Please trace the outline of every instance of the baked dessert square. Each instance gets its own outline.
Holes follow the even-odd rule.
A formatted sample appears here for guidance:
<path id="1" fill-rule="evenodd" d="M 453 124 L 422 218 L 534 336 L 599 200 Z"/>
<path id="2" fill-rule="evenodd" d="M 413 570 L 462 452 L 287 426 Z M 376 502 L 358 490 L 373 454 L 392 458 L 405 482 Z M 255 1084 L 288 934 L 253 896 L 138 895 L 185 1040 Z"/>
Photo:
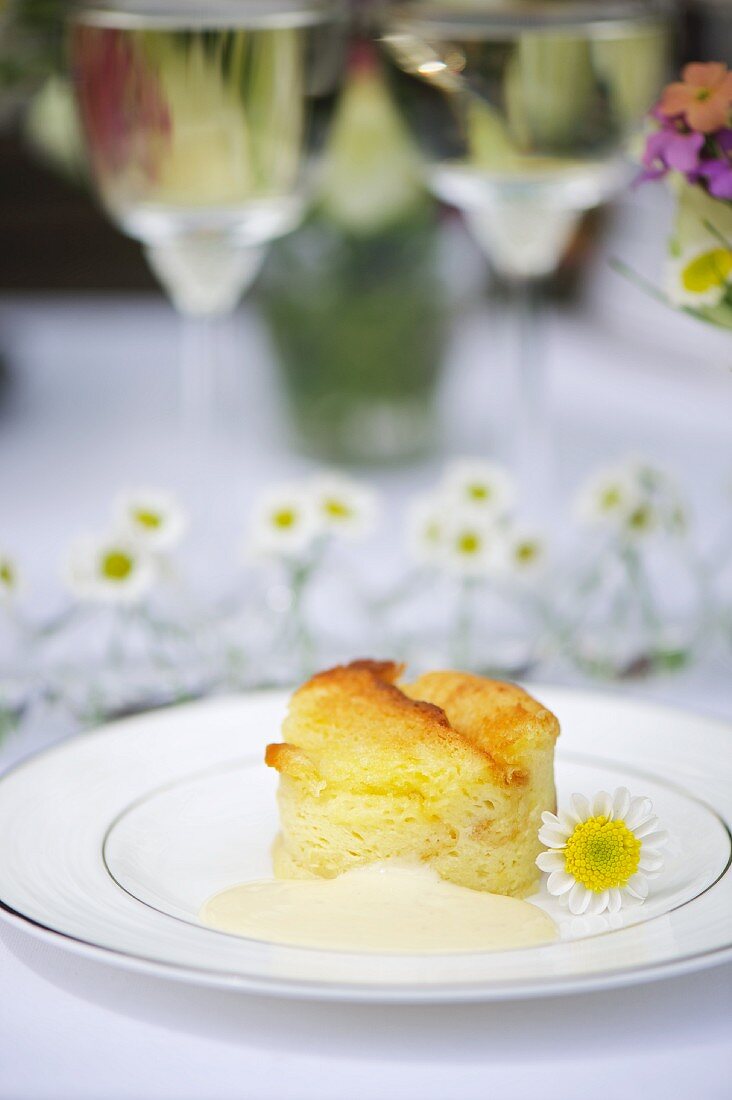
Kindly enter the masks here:
<path id="1" fill-rule="evenodd" d="M 268 745 L 265 762 L 281 774 L 278 794 L 281 828 L 273 853 L 275 875 L 282 878 L 333 877 L 358 866 L 389 859 L 425 861 L 446 880 L 474 889 L 520 897 L 532 892 L 540 876 L 534 862 L 542 847 L 537 839 L 543 810 L 555 810 L 554 749 L 560 726 L 553 714 L 518 686 L 459 672 L 431 672 L 410 683 L 402 682 L 403 666 L 392 662 L 359 661 L 318 674 L 294 693 L 283 729 L 284 743 Z"/>

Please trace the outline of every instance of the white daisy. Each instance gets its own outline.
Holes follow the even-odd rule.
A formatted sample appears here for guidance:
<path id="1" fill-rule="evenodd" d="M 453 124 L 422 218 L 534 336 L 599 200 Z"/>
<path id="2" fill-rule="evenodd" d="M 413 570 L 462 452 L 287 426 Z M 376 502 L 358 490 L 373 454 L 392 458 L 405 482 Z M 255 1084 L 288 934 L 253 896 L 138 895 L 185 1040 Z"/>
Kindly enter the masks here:
<path id="1" fill-rule="evenodd" d="M 501 534 L 494 523 L 474 509 L 469 508 L 456 511 L 446 516 L 442 527 L 438 560 L 440 566 L 445 572 L 462 579 L 484 579 L 497 576 L 503 571 L 504 555 Z"/>
<path id="2" fill-rule="evenodd" d="M 456 505 L 474 508 L 492 517 L 498 517 L 507 514 L 513 506 L 516 494 L 513 480 L 504 468 L 490 461 L 477 459 L 459 459 L 449 462 L 438 485 L 438 493 L 444 496 L 446 502 L 450 502 Z"/>
<path id="3" fill-rule="evenodd" d="M 633 515 L 646 508 L 649 502 L 640 480 L 634 463 L 621 463 L 602 469 L 591 475 L 580 488 L 575 498 L 574 509 L 577 520 L 584 525 L 620 532 L 626 529 Z"/>
<path id="4" fill-rule="evenodd" d="M 155 488 L 143 488 L 135 490 L 127 490 L 118 496 L 114 505 L 114 519 L 119 531 L 154 553 L 169 552 L 178 546 L 188 526 L 188 517 L 176 498 L 170 493 Z"/>
<path id="5" fill-rule="evenodd" d="M 443 544 L 445 521 L 445 510 L 440 499 L 431 494 L 424 494 L 414 499 L 408 507 L 406 515 L 406 533 L 408 550 L 411 558 L 418 565 L 435 566 L 440 564 L 443 551 Z"/>
<path id="6" fill-rule="evenodd" d="M 113 534 L 108 536 L 98 537 L 88 536 L 78 540 L 72 545 L 66 566 L 65 579 L 68 587 L 74 596 L 83 601 L 117 604 L 133 604 L 142 600 L 149 592 L 155 581 L 157 573 L 153 559 L 137 542 L 126 537 Z"/>
<path id="7" fill-rule="evenodd" d="M 17 595 L 22 585 L 22 578 L 16 562 L 12 556 L 4 552 L 0 551 L 0 600 L 11 600 Z"/>
<path id="8" fill-rule="evenodd" d="M 522 580 L 533 580 L 543 573 L 547 560 L 547 547 L 543 537 L 540 533 L 532 529 L 517 526 L 509 528 L 504 537 L 504 563 L 506 571 L 515 579 Z"/>
<path id="9" fill-rule="evenodd" d="M 659 828 L 658 818 L 652 814 L 652 801 L 646 797 L 632 797 L 626 788 L 620 787 L 611 795 L 600 791 L 591 802 L 581 794 L 572 795 L 568 809 L 543 813 L 539 839 L 549 850 L 540 854 L 536 861 L 538 867 L 548 874 L 547 887 L 549 893 L 568 906 L 573 915 L 597 915 L 605 911 L 616 913 L 628 898 L 641 902 L 649 895 L 649 881 L 660 873 L 664 862 L 661 851 L 668 841 L 668 834 Z"/>
<path id="10" fill-rule="evenodd" d="M 671 303 L 678 307 L 690 307 L 705 308 L 717 306 L 726 294 L 732 281 L 732 251 L 715 244 L 704 243 L 687 249 L 679 256 L 674 256 L 669 259 L 666 270 L 666 294 Z"/>
<path id="11" fill-rule="evenodd" d="M 686 514 L 681 494 L 672 477 L 646 460 L 632 456 L 590 475 L 575 497 L 574 511 L 577 519 L 586 526 L 600 528 L 627 539 L 640 539 L 661 528 L 673 534 L 683 533 L 686 527 Z"/>
<path id="12" fill-rule="evenodd" d="M 358 539 L 368 534 L 375 525 L 377 514 L 377 494 L 369 487 L 351 478 L 337 472 L 321 474 L 310 481 L 309 488 L 324 532 L 351 539 Z"/>
<path id="13" fill-rule="evenodd" d="M 323 532 L 321 518 L 312 493 L 303 484 L 281 485 L 266 490 L 255 500 L 249 529 L 248 548 L 257 556 L 296 559 L 305 557 L 312 549 Z"/>

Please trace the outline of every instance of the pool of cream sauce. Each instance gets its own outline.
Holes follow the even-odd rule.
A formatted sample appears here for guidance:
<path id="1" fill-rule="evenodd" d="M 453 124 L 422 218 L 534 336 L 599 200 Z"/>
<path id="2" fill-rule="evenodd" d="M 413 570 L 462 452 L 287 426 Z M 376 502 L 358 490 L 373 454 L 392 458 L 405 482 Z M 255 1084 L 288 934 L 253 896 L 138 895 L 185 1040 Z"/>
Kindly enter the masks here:
<path id="1" fill-rule="evenodd" d="M 448 883 L 427 866 L 389 861 L 351 870 L 334 879 L 261 880 L 242 883 L 218 893 L 205 902 L 198 917 L 203 923 L 217 930 L 271 943 L 353 952 L 441 954 L 517 949 L 551 942 L 557 938 L 557 926 L 544 911 L 528 902 L 474 890 Z"/>

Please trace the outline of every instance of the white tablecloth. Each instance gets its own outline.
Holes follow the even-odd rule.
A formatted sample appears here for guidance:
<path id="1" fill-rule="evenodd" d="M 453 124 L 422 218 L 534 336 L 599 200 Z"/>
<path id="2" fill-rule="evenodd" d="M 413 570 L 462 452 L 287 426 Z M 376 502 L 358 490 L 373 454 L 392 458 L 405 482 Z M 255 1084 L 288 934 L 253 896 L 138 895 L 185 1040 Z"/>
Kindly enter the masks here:
<path id="1" fill-rule="evenodd" d="M 658 1100 L 669 1096 L 716 1100 L 731 1097 L 732 966 L 623 991 L 556 1000 L 453 1008 L 366 1008 L 283 1002 L 202 991 L 80 960 L 5 926 L 0 931 L 0 1094 L 5 1100 L 245 1097 L 249 1100 L 468 1099 L 492 1096 L 571 1098 L 602 1094 Z M 59 598 L 54 568 L 63 546 L 78 530 L 98 526 L 114 492 L 123 484 L 155 482 L 181 491 L 199 522 L 188 565 L 203 583 L 231 567 L 248 502 L 259 480 L 291 475 L 303 466 L 287 450 L 265 336 L 250 311 L 236 321 L 240 362 L 218 438 L 195 463 L 184 461 L 175 436 L 176 323 L 163 303 L 130 301 L 10 299 L 0 303 L 0 343 L 17 382 L 0 420 L 0 539 L 23 560 L 33 601 L 48 607 Z M 554 405 L 557 411 L 561 486 L 566 491 L 589 465 L 631 447 L 672 465 L 692 492 L 699 520 L 710 543 L 724 534 L 724 485 L 731 480 L 732 353 L 721 335 L 672 316 L 600 270 L 584 313 L 553 318 L 549 331 Z M 444 452 L 485 453 L 499 416 L 509 329 L 499 310 L 469 309 L 456 337 L 445 382 Z M 698 668 L 632 690 L 732 718 L 729 658 L 718 657 Z M 46 727 L 26 729 L 0 749 L 0 768 L 49 743 L 59 731 Z M 379 476 L 393 506 L 436 470 L 434 465 Z M 624 212 L 614 250 L 627 257 L 644 237 L 636 204 Z"/>

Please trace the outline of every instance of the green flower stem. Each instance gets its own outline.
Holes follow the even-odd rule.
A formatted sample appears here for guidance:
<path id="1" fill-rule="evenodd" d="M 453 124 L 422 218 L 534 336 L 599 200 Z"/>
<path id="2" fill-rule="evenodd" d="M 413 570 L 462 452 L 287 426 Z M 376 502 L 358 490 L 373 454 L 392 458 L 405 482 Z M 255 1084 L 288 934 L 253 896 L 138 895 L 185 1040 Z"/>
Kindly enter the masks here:
<path id="1" fill-rule="evenodd" d="M 474 579 L 464 578 L 459 582 L 454 630 L 451 648 L 454 667 L 461 670 L 467 670 L 471 668 L 472 649 L 474 626 L 474 617 L 473 612 L 475 591 L 477 583 Z"/>
<path id="2" fill-rule="evenodd" d="M 315 563 L 295 563 L 290 570 L 290 586 L 292 598 L 290 613 L 290 621 L 294 646 L 298 659 L 298 675 L 303 679 L 315 672 L 315 643 L 307 619 L 305 604 L 308 587 L 316 568 Z"/>
<path id="3" fill-rule="evenodd" d="M 602 583 L 609 546 L 605 545 L 598 553 L 595 563 L 585 574 L 573 595 L 573 599 L 579 610 L 579 614 L 565 619 L 564 623 L 557 622 L 557 630 L 555 638 L 558 653 L 565 656 L 579 666 L 583 666 L 584 660 L 581 645 L 576 642 L 587 617 L 589 599 L 598 589 Z"/>
<path id="4" fill-rule="evenodd" d="M 622 548 L 621 555 L 629 581 L 638 599 L 645 626 L 649 629 L 652 637 L 657 636 L 660 626 L 660 621 L 654 598 L 643 563 L 641 556 L 635 546 L 625 543 Z"/>

